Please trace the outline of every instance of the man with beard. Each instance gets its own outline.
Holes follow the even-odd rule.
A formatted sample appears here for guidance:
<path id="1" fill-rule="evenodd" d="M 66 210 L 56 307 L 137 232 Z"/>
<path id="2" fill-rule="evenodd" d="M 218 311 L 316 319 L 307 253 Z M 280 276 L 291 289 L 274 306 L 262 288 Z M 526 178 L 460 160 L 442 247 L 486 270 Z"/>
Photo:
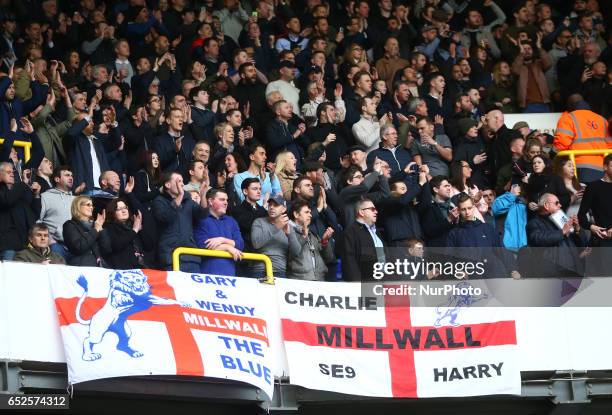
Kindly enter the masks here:
<path id="1" fill-rule="evenodd" d="M 542 113 L 549 112 L 550 94 L 544 74 L 552 65 L 552 61 L 549 55 L 541 46 L 541 36 L 538 35 L 536 45 L 538 55 L 535 54 L 531 43 L 519 43 L 520 53 L 517 55 L 512 64 L 512 72 L 518 77 L 517 94 L 517 99 L 519 107 L 526 113 Z"/>
<path id="2" fill-rule="evenodd" d="M 262 82 L 257 79 L 257 70 L 253 62 L 245 62 L 239 66 L 238 72 L 240 77 L 240 79 L 234 91 L 234 96 L 239 103 L 241 108 L 245 109 L 248 108 L 250 118 L 257 120 L 259 119 L 260 115 L 266 111 L 265 91 L 266 87 Z"/>

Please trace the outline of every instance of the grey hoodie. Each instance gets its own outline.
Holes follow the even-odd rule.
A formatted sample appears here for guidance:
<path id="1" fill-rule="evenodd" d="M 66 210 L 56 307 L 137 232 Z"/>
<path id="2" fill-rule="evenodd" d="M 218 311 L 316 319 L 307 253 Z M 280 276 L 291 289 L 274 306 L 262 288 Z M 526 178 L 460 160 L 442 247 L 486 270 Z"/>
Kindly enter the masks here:
<path id="1" fill-rule="evenodd" d="M 67 193 L 56 188 L 53 188 L 41 194 L 41 209 L 39 223 L 45 224 L 49 229 L 49 236 L 56 242 L 63 242 L 63 224 L 71 218 L 71 204 L 75 197 L 71 192 Z"/>

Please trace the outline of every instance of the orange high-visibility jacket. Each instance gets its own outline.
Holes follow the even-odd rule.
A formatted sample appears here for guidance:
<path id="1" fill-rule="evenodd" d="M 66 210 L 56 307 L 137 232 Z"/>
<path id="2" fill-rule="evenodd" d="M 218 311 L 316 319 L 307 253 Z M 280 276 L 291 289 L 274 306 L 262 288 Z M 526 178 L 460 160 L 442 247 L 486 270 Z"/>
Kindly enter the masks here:
<path id="1" fill-rule="evenodd" d="M 564 112 L 558 121 L 553 143 L 555 151 L 572 150 L 612 149 L 612 139 L 608 131 L 608 124 L 605 118 L 592 111 L 583 109 L 570 112 Z M 576 163 L 576 167 L 594 169 L 601 171 L 603 170 L 603 155 L 582 155 L 575 157 Z"/>

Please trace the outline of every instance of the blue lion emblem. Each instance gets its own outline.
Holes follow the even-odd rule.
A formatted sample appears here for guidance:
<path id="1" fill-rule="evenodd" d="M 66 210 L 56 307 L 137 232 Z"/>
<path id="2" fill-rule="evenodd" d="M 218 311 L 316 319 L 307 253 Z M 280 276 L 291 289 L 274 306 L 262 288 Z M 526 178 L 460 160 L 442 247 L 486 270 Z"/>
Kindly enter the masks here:
<path id="1" fill-rule="evenodd" d="M 435 312 L 438 317 L 434 323 L 434 327 L 438 327 L 442 326 L 445 319 L 449 319 L 448 324 L 454 326 L 458 326 L 457 318 L 459 317 L 460 308 L 469 306 L 482 299 L 486 299 L 488 297 L 485 293 L 481 296 L 476 296 L 468 294 L 464 295 L 454 294 L 449 297 L 448 301 L 445 305 L 436 307 Z M 456 285 L 458 289 L 471 287 L 468 282 L 461 282 Z"/>
<path id="2" fill-rule="evenodd" d="M 149 309 L 153 305 L 178 305 L 190 308 L 189 304 L 170 299 L 162 298 L 151 294 L 147 278 L 140 270 L 122 270 L 113 272 L 110 276 L 110 287 L 107 299 L 103 307 L 94 314 L 90 320 L 83 320 L 79 313 L 88 293 L 88 282 L 84 276 L 80 275 L 77 282 L 85 291 L 79 300 L 75 312 L 77 321 L 84 325 L 89 325 L 89 332 L 83 343 L 83 354 L 82 359 L 86 361 L 93 361 L 101 358 L 101 354 L 93 352 L 93 346 L 101 342 L 105 334 L 110 331 L 118 336 L 117 350 L 123 351 L 134 358 L 140 357 L 144 354 L 129 347 L 131 332 L 127 319 L 132 314 Z"/>

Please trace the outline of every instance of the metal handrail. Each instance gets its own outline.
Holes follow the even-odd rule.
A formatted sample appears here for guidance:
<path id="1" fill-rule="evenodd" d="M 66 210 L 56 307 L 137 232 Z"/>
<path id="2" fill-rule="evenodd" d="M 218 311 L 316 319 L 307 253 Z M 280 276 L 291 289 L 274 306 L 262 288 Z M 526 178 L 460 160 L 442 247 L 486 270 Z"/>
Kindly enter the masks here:
<path id="1" fill-rule="evenodd" d="M 205 249 L 200 248 L 178 247 L 173 251 L 172 258 L 172 266 L 174 271 L 180 271 L 180 255 L 190 255 L 223 258 L 233 259 L 232 255 L 225 251 Z M 273 268 L 271 260 L 267 255 L 254 253 L 243 252 L 242 256 L 242 260 L 259 261 L 264 263 L 266 278 L 265 283 L 274 285 Z"/>
<path id="2" fill-rule="evenodd" d="M 605 156 L 612 153 L 612 149 L 590 149 L 588 150 L 564 150 L 557 153 L 556 152 L 556 156 L 568 156 L 573 163 L 574 167 L 575 176 L 577 176 L 577 168 L 575 160 L 575 156 L 588 155 L 600 155 Z"/>
<path id="3" fill-rule="evenodd" d="M 13 147 L 19 147 L 24 149 L 24 156 L 25 162 L 29 161 L 29 160 L 31 156 L 31 150 L 32 144 L 31 142 L 21 141 L 18 140 L 13 142 Z M 1 138 L 0 139 L 0 144 L 3 144 L 5 140 Z"/>

